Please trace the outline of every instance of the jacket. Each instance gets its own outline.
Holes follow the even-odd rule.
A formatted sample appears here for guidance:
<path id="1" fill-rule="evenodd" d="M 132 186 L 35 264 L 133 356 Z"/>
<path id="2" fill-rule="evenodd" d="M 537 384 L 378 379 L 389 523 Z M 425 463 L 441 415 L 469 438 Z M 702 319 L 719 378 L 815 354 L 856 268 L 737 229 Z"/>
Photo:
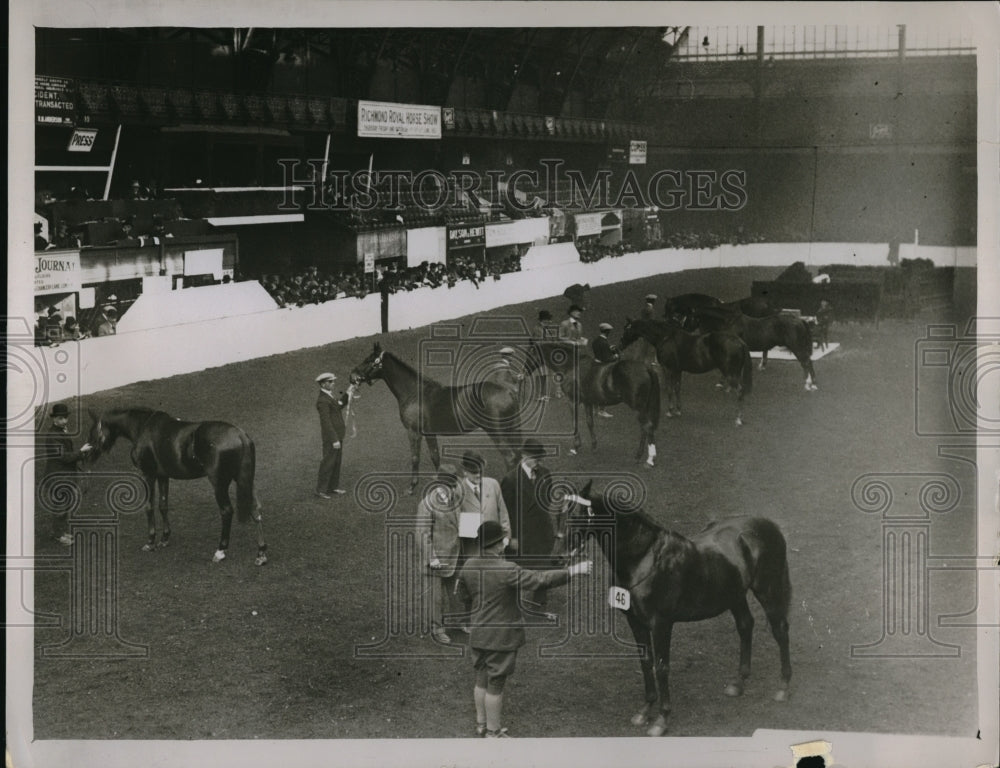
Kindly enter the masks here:
<path id="1" fill-rule="evenodd" d="M 419 562 L 422 567 L 428 567 L 431 560 L 436 556 L 440 561 L 442 567 L 428 571 L 432 575 L 444 578 L 452 576 L 455 572 L 461 547 L 459 536 L 459 512 L 461 507 L 463 490 L 460 484 L 450 502 L 441 501 L 436 492 L 424 495 L 417 508 L 417 521 L 419 533 Z"/>
<path id="2" fill-rule="evenodd" d="M 346 431 L 341 411 L 346 403 L 346 395 L 342 396 L 339 400 L 321 390 L 316 403 L 316 407 L 319 413 L 323 445 L 325 446 L 344 439 Z"/>
<path id="3" fill-rule="evenodd" d="M 459 512 L 470 513 L 480 514 L 479 525 L 488 520 L 492 520 L 499 523 L 503 529 L 505 536 L 511 537 L 511 526 L 507 507 L 502 496 L 499 482 L 493 478 L 481 476 L 481 498 L 477 498 L 467 481 L 463 479 L 460 484 L 463 493 Z"/>
<path id="4" fill-rule="evenodd" d="M 620 357 L 616 347 L 612 345 L 606 337 L 602 336 L 597 336 L 591 343 L 592 352 L 595 362 L 600 363 L 609 363 L 617 361 Z"/>
<path id="5" fill-rule="evenodd" d="M 552 473 L 542 465 L 536 465 L 533 476 L 529 477 L 519 461 L 500 481 L 501 492 L 511 520 L 512 536 L 518 540 L 518 555 L 550 555 L 554 541 L 554 516 L 558 512 L 557 505 L 552 496 Z"/>
<path id="6" fill-rule="evenodd" d="M 487 650 L 516 650 L 526 642 L 523 620 L 518 601 L 519 592 L 529 593 L 563 584 L 569 581 L 569 571 L 565 568 L 547 571 L 535 571 L 523 568 L 497 555 L 472 557 L 466 562 L 459 575 L 470 595 L 473 608 L 470 639 L 470 647 Z"/>

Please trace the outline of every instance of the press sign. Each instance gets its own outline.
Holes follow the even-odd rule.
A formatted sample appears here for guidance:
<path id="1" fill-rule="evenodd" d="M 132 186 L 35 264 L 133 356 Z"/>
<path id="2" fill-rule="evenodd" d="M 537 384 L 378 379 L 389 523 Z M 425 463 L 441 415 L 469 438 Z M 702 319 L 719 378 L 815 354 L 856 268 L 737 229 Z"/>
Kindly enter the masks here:
<path id="1" fill-rule="evenodd" d="M 630 607 L 630 592 L 626 589 L 619 587 L 611 586 L 609 590 L 608 600 L 611 607 L 621 610 L 628 610 Z"/>
<path id="2" fill-rule="evenodd" d="M 98 131 L 95 129 L 82 129 L 76 128 L 73 132 L 67 148 L 69 152 L 90 152 L 95 142 Z"/>

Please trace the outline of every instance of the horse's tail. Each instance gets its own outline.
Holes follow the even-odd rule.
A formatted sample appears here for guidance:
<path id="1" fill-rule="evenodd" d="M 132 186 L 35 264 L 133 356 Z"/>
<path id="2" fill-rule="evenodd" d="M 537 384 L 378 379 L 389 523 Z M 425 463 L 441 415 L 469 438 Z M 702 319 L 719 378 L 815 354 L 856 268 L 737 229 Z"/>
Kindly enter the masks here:
<path id="1" fill-rule="evenodd" d="M 660 417 L 660 382 L 656 370 L 650 367 L 647 367 L 649 379 L 649 389 L 647 405 L 647 410 L 653 431 L 658 428 Z"/>
<path id="2" fill-rule="evenodd" d="M 757 518 L 752 521 L 753 530 L 749 539 L 745 536 L 741 536 L 741 546 L 755 564 L 753 581 L 751 586 L 767 612 L 780 611 L 786 618 L 791 605 L 792 589 L 787 557 L 787 543 L 779 527 L 772 521 L 765 518 Z"/>
<path id="3" fill-rule="evenodd" d="M 752 393 L 753 366 L 749 348 L 746 344 L 743 344 L 741 351 L 742 361 L 740 378 L 741 389 L 744 396 L 748 395 Z"/>
<path id="4" fill-rule="evenodd" d="M 240 438 L 242 447 L 236 481 L 236 507 L 237 519 L 241 522 L 249 521 L 257 505 L 256 497 L 254 491 L 255 463 L 255 444 L 245 433 L 241 433 Z"/>

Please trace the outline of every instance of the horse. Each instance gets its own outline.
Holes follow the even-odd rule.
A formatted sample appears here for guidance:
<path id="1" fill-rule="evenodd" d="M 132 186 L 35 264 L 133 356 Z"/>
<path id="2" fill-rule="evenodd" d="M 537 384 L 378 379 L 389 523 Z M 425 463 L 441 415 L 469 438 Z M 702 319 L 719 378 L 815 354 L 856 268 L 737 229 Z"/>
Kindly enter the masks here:
<path id="1" fill-rule="evenodd" d="M 753 318 L 711 308 L 696 311 L 697 327 L 702 332 L 723 332 L 735 334 L 744 340 L 751 351 L 761 351 L 763 355 L 759 368 L 765 370 L 768 350 L 776 346 L 784 346 L 792 352 L 802 367 L 805 377 L 805 389 L 809 391 L 818 389 L 815 373 L 811 359 L 813 346 L 812 336 L 809 324 L 799 318 L 786 314 L 778 314 L 761 318 Z"/>
<path id="2" fill-rule="evenodd" d="M 720 306 L 733 312 L 739 312 L 750 317 L 760 318 L 776 314 L 780 311 L 773 306 L 767 297 L 763 296 L 751 296 L 729 302 L 723 302 Z"/>
<path id="3" fill-rule="evenodd" d="M 743 397 L 752 392 L 752 363 L 747 345 L 737 336 L 727 333 L 714 333 L 700 334 L 690 333 L 669 321 L 655 320 L 632 320 L 627 317 L 621 341 L 622 349 L 626 348 L 639 338 L 644 339 L 655 347 L 659 363 L 670 374 L 667 381 L 668 403 L 667 414 L 680 415 L 680 389 L 682 373 L 703 373 L 714 370 L 720 371 L 728 387 L 736 390 L 737 402 L 736 426 L 743 425 Z"/>
<path id="4" fill-rule="evenodd" d="M 363 381 L 371 386 L 376 379 L 383 379 L 398 402 L 400 419 L 407 432 L 411 455 L 411 481 L 407 492 L 412 495 L 418 483 L 417 477 L 421 456 L 421 441 L 425 439 L 435 469 L 440 465 L 440 453 L 437 438 L 442 435 L 458 435 L 482 429 L 489 435 L 509 466 L 515 460 L 522 441 L 520 435 L 521 407 L 516 394 L 506 387 L 490 381 L 457 386 L 444 386 L 422 375 L 375 341 L 372 352 L 349 374 L 352 385 Z"/>
<path id="5" fill-rule="evenodd" d="M 616 601 L 624 611 L 639 651 L 645 690 L 645 708 L 631 718 L 632 725 L 649 725 L 647 735 L 660 737 L 666 730 L 671 704 L 669 688 L 669 654 L 674 623 L 707 620 L 728 611 L 733 615 L 740 641 L 738 677 L 724 688 L 727 696 L 741 696 L 751 671 L 751 649 L 754 621 L 746 599 L 751 590 L 764 611 L 779 649 L 780 681 L 773 698 L 778 702 L 788 700 L 791 675 L 788 616 L 791 594 L 786 542 L 777 524 L 764 517 L 729 518 L 710 523 L 699 533 L 689 538 L 662 526 L 646 512 L 620 500 L 617 494 L 591 495 L 592 480 L 577 494 L 565 495 L 564 540 L 566 553 L 573 556 L 590 535 L 596 538 L 611 568 L 613 585 L 628 594 L 617 593 Z"/>
<path id="6" fill-rule="evenodd" d="M 578 345 L 562 341 L 533 340 L 525 362 L 524 377 L 528 380 L 533 371 L 544 366 L 562 377 L 560 385 L 573 407 L 583 405 L 591 440 L 591 447 L 596 450 L 597 440 L 594 425 L 594 413 L 597 408 L 625 403 L 636 413 L 640 429 L 638 445 L 635 457 L 638 462 L 646 452 L 646 467 L 653 468 L 656 455 L 655 432 L 658 427 L 660 415 L 659 381 L 654 370 L 640 361 L 624 359 L 611 363 L 598 364 L 591 358 L 580 358 Z M 581 447 L 579 423 L 575 423 L 571 455 L 576 455 Z"/>
<path id="7" fill-rule="evenodd" d="M 664 309 L 664 318 L 677 323 L 686 330 L 693 330 L 693 313 L 697 310 L 705 308 L 718 308 L 723 306 L 721 300 L 709 295 L 697 293 L 690 293 L 666 298 Z"/>
<path id="8" fill-rule="evenodd" d="M 229 493 L 230 484 L 236 482 L 236 515 L 239 522 L 246 522 L 252 517 L 257 524 L 258 546 L 255 565 L 267 564 L 267 546 L 264 539 L 260 505 L 254 491 L 255 461 L 255 444 L 241 428 L 222 421 L 187 422 L 178 420 L 161 411 L 140 407 L 114 409 L 100 414 L 90 411 L 92 422 L 88 442 L 94 447 L 90 457 L 94 460 L 111 449 L 120 436 L 134 444 L 130 458 L 143 475 L 148 495 L 148 540 L 142 548 L 146 552 L 168 545 L 171 534 L 168 515 L 169 479 L 187 480 L 207 477 L 213 487 L 222 522 L 219 544 L 213 556 L 213 563 L 226 558 L 234 510 Z M 157 545 L 154 506 L 157 488 L 163 528 L 161 539 Z"/>

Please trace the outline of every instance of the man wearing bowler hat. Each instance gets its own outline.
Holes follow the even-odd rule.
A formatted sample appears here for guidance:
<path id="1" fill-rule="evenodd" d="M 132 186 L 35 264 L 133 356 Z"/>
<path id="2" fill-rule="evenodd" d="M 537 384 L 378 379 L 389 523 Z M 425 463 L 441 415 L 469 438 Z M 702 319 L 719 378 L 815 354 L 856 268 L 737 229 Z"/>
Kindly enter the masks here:
<path id="1" fill-rule="evenodd" d="M 333 373 L 325 372 L 316 377 L 319 388 L 319 392 L 316 407 L 319 414 L 323 448 L 322 458 L 319 469 L 316 490 L 316 496 L 323 499 L 331 499 L 335 495 L 342 495 L 347 492 L 339 487 L 344 439 L 346 430 L 341 411 L 349 401 L 349 396 L 343 392 L 338 399 L 333 393 L 336 377 Z"/>
<path id="2" fill-rule="evenodd" d="M 77 481 L 80 462 L 86 458 L 92 449 L 89 443 L 85 443 L 78 451 L 74 450 L 72 440 L 66 432 L 70 414 L 69 408 L 64 404 L 58 403 L 53 405 L 50 413 L 51 427 L 41 436 L 40 445 L 44 452 L 45 462 L 43 468 L 43 477 L 39 485 L 39 500 L 41 509 L 52 514 L 52 534 L 54 539 L 66 546 L 73 545 L 73 539 L 68 530 L 68 511 L 57 512 L 56 494 L 51 486 L 56 481 L 48 479 L 58 475 L 63 475 L 62 482 L 73 485 L 75 489 L 73 496 L 78 496 L 80 491 Z M 58 494 L 59 498 L 66 498 L 68 494 Z"/>
<path id="3" fill-rule="evenodd" d="M 459 578 L 470 595 L 474 609 L 471 623 L 470 646 L 475 673 L 474 698 L 476 717 L 475 735 L 492 738 L 507 737 L 507 730 L 502 727 L 503 692 L 507 678 L 515 671 L 517 651 L 526 641 L 523 618 L 519 606 L 518 592 L 545 589 L 567 583 L 572 576 L 591 573 L 591 561 L 580 561 L 566 568 L 541 572 L 523 568 L 503 558 L 507 535 L 501 525 L 488 519 L 480 527 L 477 534 L 480 553 L 470 558 L 461 569 Z"/>

